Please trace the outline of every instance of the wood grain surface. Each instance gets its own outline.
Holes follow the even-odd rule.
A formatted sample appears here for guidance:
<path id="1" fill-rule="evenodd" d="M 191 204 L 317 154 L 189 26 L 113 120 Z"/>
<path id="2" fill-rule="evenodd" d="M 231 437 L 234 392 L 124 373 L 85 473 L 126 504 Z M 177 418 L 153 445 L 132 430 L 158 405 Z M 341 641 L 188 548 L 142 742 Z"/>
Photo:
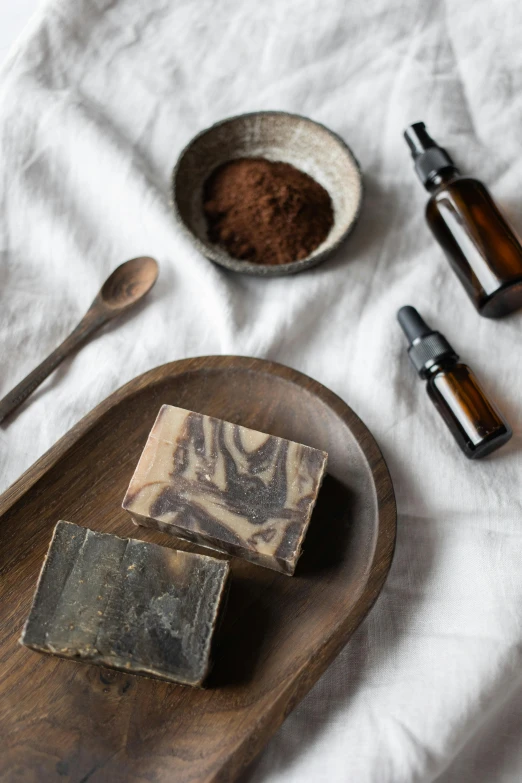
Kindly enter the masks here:
<path id="1" fill-rule="evenodd" d="M 189 359 L 165 365 L 140 376 L 109 397 L 79 423 L 0 497 L 0 729 L 2 741 L 0 780 L 28 783 L 55 781 L 133 783 L 233 781 L 258 752 L 341 649 L 372 606 L 384 582 L 392 560 L 396 530 L 396 509 L 391 481 L 381 453 L 366 427 L 344 402 L 320 384 L 290 368 L 257 359 L 224 356 Z M 122 498 L 157 412 L 163 403 L 184 407 L 319 448 L 329 452 L 328 470 L 294 578 L 238 560 L 232 560 L 230 596 L 215 643 L 215 666 L 204 691 L 38 654 L 20 646 L 18 642 L 54 525 L 61 518 L 98 530 L 198 551 L 196 547 L 151 530 L 135 527 L 121 507 Z"/>

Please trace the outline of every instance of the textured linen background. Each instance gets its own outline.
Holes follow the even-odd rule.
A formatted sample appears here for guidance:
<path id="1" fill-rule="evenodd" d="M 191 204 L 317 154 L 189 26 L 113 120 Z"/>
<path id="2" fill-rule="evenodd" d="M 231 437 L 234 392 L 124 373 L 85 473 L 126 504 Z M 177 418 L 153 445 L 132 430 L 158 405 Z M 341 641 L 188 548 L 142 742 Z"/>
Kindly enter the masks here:
<path id="1" fill-rule="evenodd" d="M 405 124 L 422 119 L 467 171 L 483 177 L 518 228 L 522 228 L 520 133 L 522 117 L 522 58 L 519 2 L 464 2 L 267 0 L 261 3 L 226 0 L 58 0 L 46 3 L 12 52 L 0 78 L 1 210 L 0 395 L 6 392 L 65 336 L 83 313 L 109 271 L 126 258 L 149 253 L 161 262 L 161 278 L 144 308 L 101 334 L 42 387 L 9 425 L 0 428 L 0 473 L 2 490 L 99 401 L 135 375 L 169 360 L 201 354 L 230 353 L 260 356 L 287 363 L 315 377 L 347 400 L 373 431 L 388 461 L 398 497 L 399 529 L 396 556 L 386 587 L 374 610 L 338 659 L 287 721 L 246 776 L 247 783 L 429 783 L 519 783 L 522 778 L 522 594 L 520 490 L 522 408 L 520 346 L 521 313 L 496 323 L 478 317 L 423 222 L 425 194 L 416 178 L 401 134 Z M 364 170 L 366 198 L 359 226 L 335 258 L 313 272 L 268 282 L 226 274 L 196 254 L 176 230 L 168 204 L 170 171 L 181 148 L 197 131 L 226 116 L 256 109 L 283 109 L 308 115 L 337 131 L 353 148 Z M 516 429 L 512 442 L 490 459 L 474 465 L 461 456 L 411 369 L 394 316 L 398 306 L 413 302 L 475 368 Z"/>

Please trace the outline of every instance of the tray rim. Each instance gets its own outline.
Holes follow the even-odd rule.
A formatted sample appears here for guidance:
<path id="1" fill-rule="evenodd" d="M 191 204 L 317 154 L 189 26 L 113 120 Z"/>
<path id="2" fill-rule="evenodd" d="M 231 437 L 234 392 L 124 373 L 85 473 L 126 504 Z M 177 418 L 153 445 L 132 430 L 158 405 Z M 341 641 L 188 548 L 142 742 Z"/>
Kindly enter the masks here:
<path id="1" fill-rule="evenodd" d="M 220 370 L 250 370 L 276 376 L 306 389 L 334 411 L 349 427 L 355 438 L 372 474 L 378 514 L 378 527 L 372 560 L 367 569 L 365 583 L 348 615 L 335 625 L 315 653 L 298 667 L 279 693 L 267 704 L 252 733 L 238 741 L 218 769 L 207 778 L 208 782 L 222 780 L 234 780 L 236 775 L 254 758 L 288 715 L 318 680 L 371 610 L 385 583 L 394 556 L 397 528 L 397 510 L 394 490 L 387 464 L 372 433 L 347 403 L 325 386 L 298 370 L 276 362 L 247 356 L 225 355 L 203 355 L 162 364 L 135 377 L 109 395 L 71 428 L 0 495 L 0 525 L 6 514 L 97 422 L 115 406 L 137 394 L 142 389 L 189 372 L 197 372 L 203 369 Z"/>

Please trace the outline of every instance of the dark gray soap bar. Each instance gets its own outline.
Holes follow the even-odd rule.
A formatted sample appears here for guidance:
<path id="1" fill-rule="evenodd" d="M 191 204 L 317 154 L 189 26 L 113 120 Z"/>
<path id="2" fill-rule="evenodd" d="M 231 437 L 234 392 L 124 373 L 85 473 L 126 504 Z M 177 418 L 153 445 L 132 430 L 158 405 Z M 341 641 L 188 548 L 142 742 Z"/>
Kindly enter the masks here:
<path id="1" fill-rule="evenodd" d="M 190 685 L 201 685 L 209 669 L 211 641 L 229 570 L 228 562 L 211 557 L 175 550 L 144 542 L 96 532 L 61 520 L 57 525 L 41 572 L 33 604 L 21 638 L 22 644 L 39 651 Z"/>

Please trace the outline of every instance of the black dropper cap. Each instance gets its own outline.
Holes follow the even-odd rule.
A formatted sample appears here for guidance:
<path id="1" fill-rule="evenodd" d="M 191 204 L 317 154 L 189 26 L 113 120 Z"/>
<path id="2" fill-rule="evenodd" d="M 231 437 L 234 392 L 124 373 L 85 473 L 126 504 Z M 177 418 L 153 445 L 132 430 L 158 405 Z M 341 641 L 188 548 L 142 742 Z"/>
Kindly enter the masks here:
<path id="1" fill-rule="evenodd" d="M 427 187 L 432 180 L 445 169 L 453 169 L 457 174 L 458 170 L 449 154 L 434 141 L 428 133 L 423 122 L 419 122 L 411 125 L 404 131 L 404 136 L 409 147 L 414 161 L 416 171 L 423 185 Z"/>
<path id="2" fill-rule="evenodd" d="M 397 317 L 399 323 L 410 343 L 408 350 L 409 357 L 421 378 L 426 378 L 432 366 L 446 360 L 457 361 L 459 357 L 442 334 L 433 330 L 428 326 L 415 308 L 411 306 L 404 306 L 398 312 Z"/>

